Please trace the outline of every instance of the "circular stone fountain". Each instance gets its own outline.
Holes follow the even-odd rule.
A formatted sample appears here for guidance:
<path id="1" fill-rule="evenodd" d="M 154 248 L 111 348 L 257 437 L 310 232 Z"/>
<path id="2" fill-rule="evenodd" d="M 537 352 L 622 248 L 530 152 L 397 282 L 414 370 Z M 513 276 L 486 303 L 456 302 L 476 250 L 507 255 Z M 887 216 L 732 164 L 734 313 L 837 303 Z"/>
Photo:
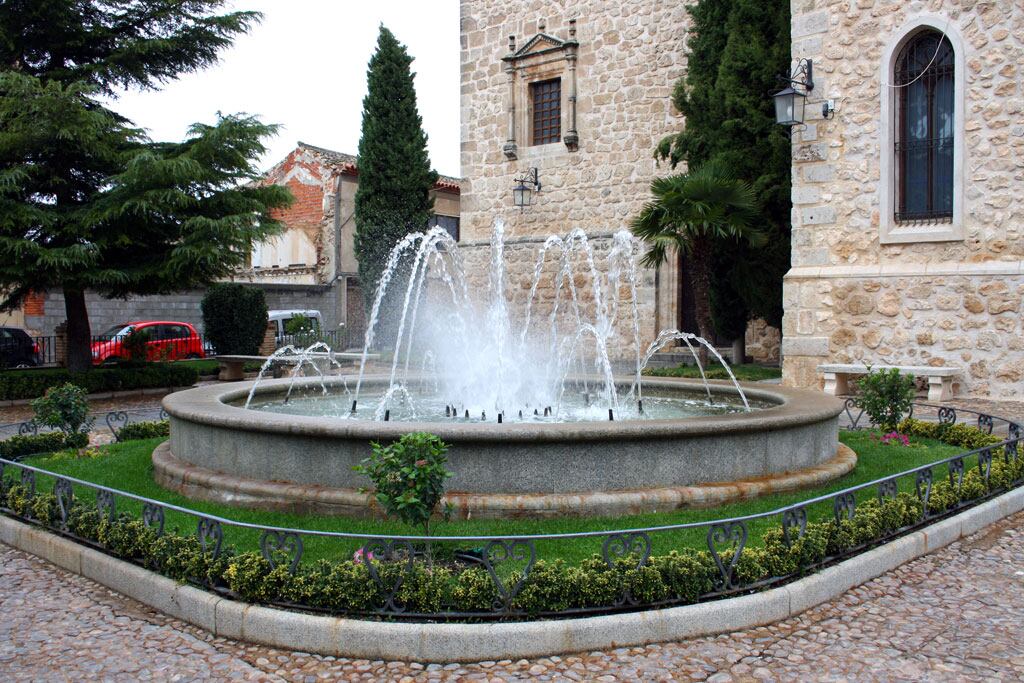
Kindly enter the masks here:
<path id="1" fill-rule="evenodd" d="M 370 483 L 352 468 L 370 454 L 370 442 L 390 442 L 409 432 L 430 431 L 449 444 L 447 496 L 457 515 L 492 517 L 639 513 L 720 502 L 821 483 L 851 470 L 856 457 L 837 442 L 841 402 L 817 392 L 738 383 L 716 350 L 702 338 L 674 330 L 664 331 L 644 349 L 641 344 L 636 244 L 627 231 L 615 234 L 601 264 L 583 231 L 548 238 L 540 248 L 524 307 L 513 315 L 506 289 L 503 227 L 499 223 L 492 238 L 488 294 L 483 305 L 471 301 L 469 285 L 457 244 L 440 228 L 406 237 L 395 247 L 378 287 L 357 375 L 330 375 L 336 359 L 324 346 L 277 351 L 297 368 L 290 378 L 220 385 L 174 393 L 163 399 L 171 424 L 171 439 L 153 453 L 156 481 L 192 497 L 254 507 L 334 514 L 377 514 L 373 497 L 358 490 Z M 692 351 L 701 380 L 641 379 L 641 372 L 656 351 L 675 341 Z M 393 311 L 390 373 L 367 377 L 365 370 L 393 275 L 404 267 L 407 277 L 389 305 Z M 707 382 L 702 358 L 706 355 L 724 367 L 731 381 Z M 546 301 L 538 293 L 543 278 L 549 278 Z"/>

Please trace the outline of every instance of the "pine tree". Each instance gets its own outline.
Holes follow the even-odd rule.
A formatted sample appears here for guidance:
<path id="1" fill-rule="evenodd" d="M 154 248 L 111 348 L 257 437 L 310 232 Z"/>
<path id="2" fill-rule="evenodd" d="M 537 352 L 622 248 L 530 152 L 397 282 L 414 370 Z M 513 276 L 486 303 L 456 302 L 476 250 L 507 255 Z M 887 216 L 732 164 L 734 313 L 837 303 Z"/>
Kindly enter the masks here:
<path id="1" fill-rule="evenodd" d="M 242 264 L 253 243 L 276 233 L 279 227 L 269 210 L 288 204 L 291 195 L 279 187 L 258 187 L 251 182 L 260 176 L 254 162 L 264 150 L 261 140 L 277 130 L 249 116 L 219 116 L 216 125 L 194 125 L 184 143 L 156 143 L 106 104 L 122 88 L 150 88 L 215 62 L 217 52 L 260 17 L 251 11 L 214 15 L 225 0 L 91 0 L 12 0 L 0 3 L 0 211 L 0 288 L 6 295 L 0 307 L 16 307 L 30 290 L 62 289 L 66 306 L 69 368 L 82 371 L 91 365 L 89 318 L 84 295 L 88 289 L 109 297 L 169 292 L 194 287 L 225 276 Z"/>
<path id="2" fill-rule="evenodd" d="M 776 75 L 788 72 L 790 48 L 788 0 L 701 0 L 689 9 L 694 21 L 688 46 L 688 73 L 676 85 L 672 101 L 686 118 L 685 130 L 661 141 L 655 154 L 675 166 L 684 161 L 692 168 L 717 159 L 754 188 L 762 214 L 759 226 L 768 236 L 767 244 L 757 249 L 721 244 L 716 247 L 713 301 L 716 326 L 720 332 L 736 332 L 749 314 L 765 318 L 771 325 L 782 326 L 782 279 L 790 264 L 790 140 L 776 123 L 770 93 L 780 88 Z"/>
<path id="3" fill-rule="evenodd" d="M 368 310 L 376 294 L 376 287 L 388 257 L 395 244 L 407 234 L 425 229 L 433 211 L 431 191 L 438 177 L 431 167 L 426 146 L 427 140 L 417 108 L 411 65 L 413 59 L 390 31 L 381 25 L 376 50 L 369 63 L 367 74 L 367 94 L 363 102 L 362 130 L 358 151 L 359 183 L 355 198 L 355 246 L 365 303 Z M 393 310 L 397 304 L 389 300 L 383 310 Z M 389 291 L 398 292 L 403 289 L 395 283 Z"/>

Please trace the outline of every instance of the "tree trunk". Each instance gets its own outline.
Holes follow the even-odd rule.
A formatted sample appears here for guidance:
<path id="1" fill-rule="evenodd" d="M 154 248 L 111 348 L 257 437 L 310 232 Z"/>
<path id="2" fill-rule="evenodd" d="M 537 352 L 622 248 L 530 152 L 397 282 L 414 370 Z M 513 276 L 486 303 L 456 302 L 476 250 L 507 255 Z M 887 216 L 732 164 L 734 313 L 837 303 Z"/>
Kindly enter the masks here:
<path id="1" fill-rule="evenodd" d="M 708 239 L 704 237 L 695 237 L 691 245 L 689 275 L 690 283 L 694 298 L 694 311 L 697 324 L 700 335 L 710 344 L 714 344 L 714 330 L 710 302 L 711 262 L 711 245 Z M 701 345 L 699 355 L 702 364 L 706 365 L 708 361 L 708 352 L 706 347 Z"/>
<path id="2" fill-rule="evenodd" d="M 77 372 L 85 371 L 91 368 L 92 361 L 91 346 L 91 332 L 84 291 L 65 288 L 63 290 L 67 320 L 67 366 L 70 371 Z"/>
<path id="3" fill-rule="evenodd" d="M 746 355 L 745 333 L 733 340 L 732 347 L 732 356 L 731 363 L 734 365 L 744 364 Z"/>

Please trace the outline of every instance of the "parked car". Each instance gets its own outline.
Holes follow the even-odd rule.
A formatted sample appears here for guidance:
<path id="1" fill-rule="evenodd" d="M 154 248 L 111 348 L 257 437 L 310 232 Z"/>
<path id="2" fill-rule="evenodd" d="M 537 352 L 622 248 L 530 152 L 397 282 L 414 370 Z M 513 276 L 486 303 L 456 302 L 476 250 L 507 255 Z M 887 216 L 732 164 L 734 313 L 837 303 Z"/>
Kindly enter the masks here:
<path id="1" fill-rule="evenodd" d="M 129 345 L 125 343 L 133 333 L 145 334 L 147 338 L 145 345 L 145 359 L 151 361 L 194 359 L 206 357 L 201 337 L 190 323 L 171 321 L 137 321 L 114 325 L 103 333 L 92 344 L 93 365 L 130 360 Z"/>
<path id="2" fill-rule="evenodd" d="M 41 363 L 39 346 L 25 330 L 14 327 L 0 327 L 0 367 L 9 368 L 17 368 L 34 367 Z"/>
<path id="3" fill-rule="evenodd" d="M 309 320 L 312 325 L 313 329 L 308 332 L 314 335 L 318 335 L 323 327 L 321 313 L 317 310 L 304 310 L 293 309 L 289 310 L 274 310 L 268 311 L 268 320 L 274 325 L 276 342 L 279 346 L 285 343 L 289 343 L 292 336 L 287 329 L 289 321 L 297 317 L 303 317 Z"/>

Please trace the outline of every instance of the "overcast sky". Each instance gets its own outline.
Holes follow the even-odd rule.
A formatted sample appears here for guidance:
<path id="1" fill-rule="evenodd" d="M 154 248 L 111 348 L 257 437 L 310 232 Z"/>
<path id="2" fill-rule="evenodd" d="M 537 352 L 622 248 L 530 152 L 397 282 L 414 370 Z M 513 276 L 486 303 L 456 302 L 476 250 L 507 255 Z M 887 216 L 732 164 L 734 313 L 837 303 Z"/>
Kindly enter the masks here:
<path id="1" fill-rule="evenodd" d="M 279 135 L 269 141 L 269 151 L 261 163 L 265 169 L 284 157 L 300 141 L 355 155 L 360 134 L 362 100 L 365 94 L 367 63 L 374 49 L 380 23 L 388 27 L 412 54 L 418 105 L 428 139 L 430 158 L 438 173 L 459 176 L 459 0 L 422 1 L 402 0 L 235 0 L 236 8 L 262 11 L 265 19 L 248 34 L 237 38 L 233 47 L 221 53 L 220 63 L 204 71 L 184 76 L 156 92 L 126 92 L 112 107 L 149 131 L 153 140 L 182 140 L 191 122 L 213 122 L 216 112 L 257 114 L 264 122 L 283 124 Z"/>

